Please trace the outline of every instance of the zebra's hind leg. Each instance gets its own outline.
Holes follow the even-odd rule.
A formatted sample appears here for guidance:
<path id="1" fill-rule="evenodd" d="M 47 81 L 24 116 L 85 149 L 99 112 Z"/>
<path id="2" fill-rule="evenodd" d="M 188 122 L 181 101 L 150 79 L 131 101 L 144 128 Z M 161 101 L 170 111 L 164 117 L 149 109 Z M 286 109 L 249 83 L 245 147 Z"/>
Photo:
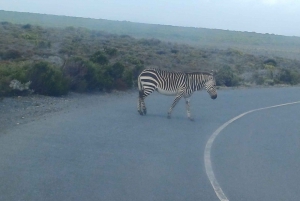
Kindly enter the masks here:
<path id="1" fill-rule="evenodd" d="M 181 94 L 178 94 L 174 100 L 172 105 L 171 106 L 168 112 L 167 118 L 170 119 L 171 118 L 171 114 L 173 110 L 173 109 L 176 105 L 183 95 L 183 93 L 179 93 Z"/>
<path id="2" fill-rule="evenodd" d="M 146 104 L 145 106 L 144 98 L 142 101 L 141 108 L 143 112 L 144 115 L 148 114 L 147 113 Z"/>
<path id="3" fill-rule="evenodd" d="M 139 97 L 138 102 L 138 111 L 140 115 L 146 115 L 147 111 L 145 104 L 144 99 Z"/>
<path id="4" fill-rule="evenodd" d="M 141 108 L 141 99 L 139 96 L 138 100 L 138 104 L 137 108 L 140 115 L 143 115 L 143 112 Z"/>
<path id="5" fill-rule="evenodd" d="M 191 115 L 190 108 L 190 101 L 187 97 L 185 100 L 186 102 L 186 106 L 187 116 L 189 120 L 194 121 L 194 119 Z"/>
<path id="6" fill-rule="evenodd" d="M 139 91 L 138 106 L 138 111 L 140 115 L 146 115 L 147 111 L 144 99 L 146 99 L 142 96 L 144 96 L 144 91 Z"/>

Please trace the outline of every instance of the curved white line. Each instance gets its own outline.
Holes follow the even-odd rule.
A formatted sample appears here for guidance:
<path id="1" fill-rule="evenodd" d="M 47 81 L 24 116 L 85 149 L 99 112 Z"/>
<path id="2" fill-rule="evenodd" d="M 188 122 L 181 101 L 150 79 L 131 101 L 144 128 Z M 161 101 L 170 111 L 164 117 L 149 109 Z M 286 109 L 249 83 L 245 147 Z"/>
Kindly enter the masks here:
<path id="1" fill-rule="evenodd" d="M 241 114 L 233 118 L 225 123 L 220 127 L 211 135 L 206 144 L 205 149 L 204 156 L 204 160 L 206 172 L 207 175 L 214 190 L 220 201 L 229 201 L 215 177 L 212 167 L 211 158 L 211 148 L 213 143 L 215 139 L 223 129 L 236 120 L 250 113 L 258 111 L 263 110 L 284 106 L 295 104 L 299 104 L 300 102 L 300 101 L 296 101 L 298 102 L 294 102 L 277 105 L 251 110 L 247 112 Z"/>

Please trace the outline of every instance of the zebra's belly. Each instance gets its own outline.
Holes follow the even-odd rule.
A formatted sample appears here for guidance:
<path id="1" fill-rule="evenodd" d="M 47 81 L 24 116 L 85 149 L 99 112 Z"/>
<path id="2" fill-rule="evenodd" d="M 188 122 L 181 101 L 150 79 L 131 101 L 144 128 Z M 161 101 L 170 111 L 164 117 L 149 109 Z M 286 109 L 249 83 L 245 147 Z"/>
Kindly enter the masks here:
<path id="1" fill-rule="evenodd" d="M 174 96 L 178 94 L 178 91 L 173 90 L 172 92 L 172 90 L 168 90 L 162 89 L 158 87 L 157 90 L 159 93 L 170 96 Z"/>

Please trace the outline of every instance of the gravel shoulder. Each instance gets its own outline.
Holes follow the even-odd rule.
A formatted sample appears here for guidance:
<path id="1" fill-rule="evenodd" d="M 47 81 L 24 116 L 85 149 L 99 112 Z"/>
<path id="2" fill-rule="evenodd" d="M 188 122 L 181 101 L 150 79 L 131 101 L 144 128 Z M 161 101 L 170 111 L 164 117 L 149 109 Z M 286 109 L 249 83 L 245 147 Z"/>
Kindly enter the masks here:
<path id="1" fill-rule="evenodd" d="M 106 103 L 104 102 L 115 100 L 126 94 L 137 95 L 135 90 L 125 92 L 99 93 L 80 94 L 76 93 L 69 93 L 68 95 L 60 97 L 52 97 L 39 95 L 35 95 L 12 97 L 6 97 L 0 100 L 0 133 L 8 129 L 30 122 L 44 118 L 48 115 L 60 112 L 67 112 L 71 109 L 73 109 L 91 106 L 100 102 Z"/>

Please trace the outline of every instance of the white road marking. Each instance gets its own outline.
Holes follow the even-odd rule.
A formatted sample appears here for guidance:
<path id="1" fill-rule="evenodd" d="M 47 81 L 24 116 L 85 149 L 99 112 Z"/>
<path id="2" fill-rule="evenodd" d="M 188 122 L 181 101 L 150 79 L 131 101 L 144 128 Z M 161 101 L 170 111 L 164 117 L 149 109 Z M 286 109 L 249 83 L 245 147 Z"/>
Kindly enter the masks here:
<path id="1" fill-rule="evenodd" d="M 218 128 L 210 137 L 207 142 L 205 147 L 204 158 L 205 167 L 206 173 L 214 190 L 220 201 L 229 201 L 229 200 L 224 193 L 221 187 L 216 179 L 212 168 L 211 159 L 211 148 L 214 141 L 217 136 L 218 136 L 220 132 L 230 124 L 240 118 L 250 113 L 273 108 L 285 106 L 295 104 L 299 104 L 300 102 L 300 101 L 296 101 L 298 102 L 294 102 L 277 105 L 272 106 L 268 107 L 260 108 L 248 111 L 237 116 L 228 121 Z"/>

